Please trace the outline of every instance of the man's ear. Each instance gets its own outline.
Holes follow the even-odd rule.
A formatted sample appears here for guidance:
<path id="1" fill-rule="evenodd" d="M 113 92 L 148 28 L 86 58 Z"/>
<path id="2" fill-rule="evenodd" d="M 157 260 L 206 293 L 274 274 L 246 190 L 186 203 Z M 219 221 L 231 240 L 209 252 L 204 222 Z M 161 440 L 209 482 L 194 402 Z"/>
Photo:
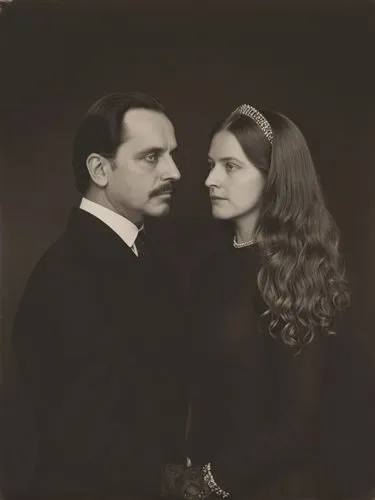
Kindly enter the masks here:
<path id="1" fill-rule="evenodd" d="M 108 170 L 109 162 L 107 159 L 96 153 L 91 153 L 88 157 L 86 161 L 86 166 L 92 181 L 96 186 L 101 187 L 105 187 L 108 183 Z"/>

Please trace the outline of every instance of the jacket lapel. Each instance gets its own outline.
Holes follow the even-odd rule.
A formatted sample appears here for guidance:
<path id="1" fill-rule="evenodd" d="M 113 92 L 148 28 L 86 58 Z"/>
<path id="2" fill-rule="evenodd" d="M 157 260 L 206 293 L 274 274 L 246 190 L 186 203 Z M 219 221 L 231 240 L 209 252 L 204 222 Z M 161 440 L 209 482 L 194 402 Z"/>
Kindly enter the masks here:
<path id="1" fill-rule="evenodd" d="M 72 237 L 81 250 L 89 257 L 99 260 L 127 260 L 133 263 L 133 265 L 137 263 L 138 258 L 127 244 L 114 231 L 98 218 L 87 212 L 76 207 L 74 207 L 71 212 L 67 227 L 67 234 Z"/>

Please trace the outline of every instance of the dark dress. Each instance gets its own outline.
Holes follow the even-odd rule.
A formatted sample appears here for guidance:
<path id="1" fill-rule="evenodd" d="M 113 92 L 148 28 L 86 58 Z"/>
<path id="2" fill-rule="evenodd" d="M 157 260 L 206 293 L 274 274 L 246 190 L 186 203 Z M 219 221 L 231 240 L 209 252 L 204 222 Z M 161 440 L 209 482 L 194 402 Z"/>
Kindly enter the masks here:
<path id="1" fill-rule="evenodd" d="M 55 498 L 155 498 L 160 490 L 162 472 L 166 461 L 182 462 L 186 454 L 183 449 L 187 409 L 187 393 L 184 379 L 186 371 L 183 363 L 185 346 L 184 323 L 174 289 L 169 284 L 168 275 L 159 258 L 138 259 L 116 233 L 94 216 L 74 208 L 66 230 L 41 259 L 33 272 L 21 301 L 14 327 L 13 343 L 32 408 L 39 440 L 39 450 L 36 470 L 28 492 L 31 497 Z"/>
<path id="2" fill-rule="evenodd" d="M 326 447 L 323 436 L 326 390 L 333 375 L 331 362 L 333 337 L 318 336 L 297 355 L 295 349 L 284 344 L 278 336 L 272 337 L 259 319 L 266 307 L 260 296 L 256 281 L 260 261 L 259 250 L 256 245 L 240 249 L 229 248 L 213 257 L 200 274 L 194 296 L 193 330 L 195 356 L 194 360 L 190 440 L 190 453 L 193 464 L 203 464 L 211 461 L 213 474 L 220 487 L 232 493 L 234 498 L 325 498 L 326 468 L 323 464 Z"/>

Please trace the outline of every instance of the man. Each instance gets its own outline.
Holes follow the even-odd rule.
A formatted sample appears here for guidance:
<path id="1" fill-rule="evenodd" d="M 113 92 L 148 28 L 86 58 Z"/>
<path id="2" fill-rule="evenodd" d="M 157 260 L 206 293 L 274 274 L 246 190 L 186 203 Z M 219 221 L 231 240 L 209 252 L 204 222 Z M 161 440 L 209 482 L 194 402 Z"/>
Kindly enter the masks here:
<path id="1" fill-rule="evenodd" d="M 168 213 L 174 184 L 181 177 L 172 157 L 177 145 L 173 126 L 158 101 L 144 94 L 114 94 L 103 97 L 90 108 L 76 136 L 73 153 L 73 160 L 76 185 L 83 197 L 79 207 L 73 209 L 66 230 L 39 261 L 28 283 L 17 314 L 13 339 L 21 370 L 32 402 L 40 443 L 37 467 L 29 492 L 33 498 L 156 498 L 160 491 L 165 463 L 171 460 L 178 463 L 185 458 L 181 455 L 187 411 L 183 361 L 183 322 L 177 313 L 178 308 L 164 271 L 144 240 L 143 221 L 145 216 L 158 217 Z"/>

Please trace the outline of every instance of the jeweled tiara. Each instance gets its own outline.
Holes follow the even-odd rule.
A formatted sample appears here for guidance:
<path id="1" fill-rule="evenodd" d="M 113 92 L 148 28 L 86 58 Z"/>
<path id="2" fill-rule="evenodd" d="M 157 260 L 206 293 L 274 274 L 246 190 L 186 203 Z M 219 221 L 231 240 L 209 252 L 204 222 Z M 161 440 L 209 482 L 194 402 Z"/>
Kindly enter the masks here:
<path id="1" fill-rule="evenodd" d="M 272 146 L 273 140 L 273 134 L 272 129 L 267 119 L 255 108 L 247 104 L 242 104 L 233 111 L 230 116 L 239 115 L 243 115 L 248 117 L 252 119 L 260 128 Z"/>

